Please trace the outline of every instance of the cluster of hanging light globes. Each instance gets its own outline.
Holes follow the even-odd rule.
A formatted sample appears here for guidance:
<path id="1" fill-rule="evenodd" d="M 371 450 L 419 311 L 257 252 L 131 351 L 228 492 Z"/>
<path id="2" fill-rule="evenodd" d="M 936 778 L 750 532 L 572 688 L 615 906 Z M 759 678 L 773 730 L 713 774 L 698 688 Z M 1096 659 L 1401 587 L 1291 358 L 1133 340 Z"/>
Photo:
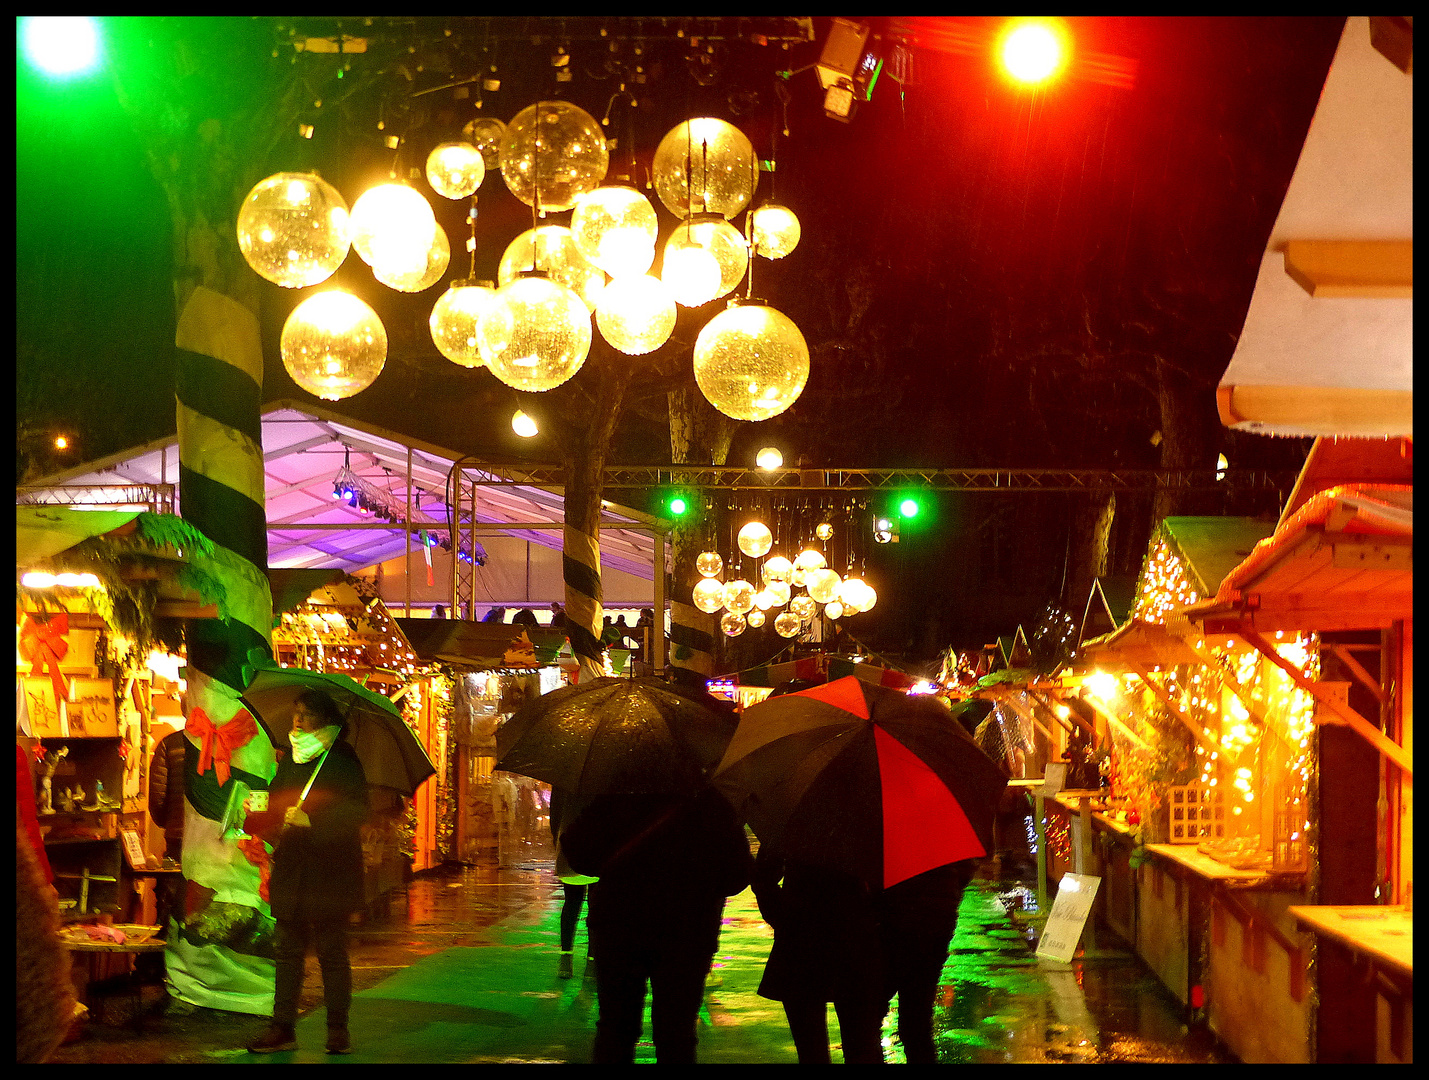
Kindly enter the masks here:
<path id="1" fill-rule="evenodd" d="M 752 558 L 765 558 L 760 568 L 761 587 L 743 579 L 721 580 L 724 562 L 717 551 L 702 552 L 695 561 L 701 580 L 693 587 L 693 604 L 708 615 L 724 611 L 720 619 L 721 630 L 728 636 L 739 636 L 747 627 L 762 627 L 771 612 L 788 607 L 774 616 L 774 628 L 780 636 L 792 639 L 820 612 L 833 620 L 871 610 L 878 598 L 874 589 L 858 577 L 844 577 L 828 567 L 824 553 L 810 546 L 791 560 L 781 555 L 768 556 L 774 542 L 769 528 L 760 521 L 751 521 L 741 528 L 736 539 L 741 552 Z M 822 523 L 815 533 L 825 541 L 832 535 L 832 527 Z"/>
<path id="2" fill-rule="evenodd" d="M 730 221 L 748 208 L 756 188 L 758 163 L 750 139 L 724 120 L 706 117 L 684 121 L 664 136 L 655 153 L 650 177 L 661 201 L 680 221 L 663 245 L 661 272 L 653 274 L 659 226 L 652 202 L 628 182 L 605 183 L 610 154 L 599 122 L 570 102 L 546 101 L 525 108 L 508 123 L 481 117 L 466 126 L 462 139 L 437 145 L 426 161 L 426 177 L 434 192 L 453 201 L 473 197 L 488 172 L 498 169 L 511 193 L 543 215 L 571 211 L 570 225 L 539 224 L 512 240 L 500 262 L 497 282 L 458 279 L 436 301 L 429 320 L 433 343 L 448 360 L 471 369 L 485 366 L 501 381 L 520 391 L 545 392 L 572 378 L 588 358 L 594 326 L 615 349 L 636 357 L 656 350 L 670 338 L 679 306 L 697 307 L 732 293 L 745 278 L 751 253 L 773 259 L 785 257 L 799 241 L 799 222 L 789 209 L 769 202 L 747 215 L 747 238 Z M 279 173 L 258 183 L 244 200 L 237 221 L 239 248 L 256 273 L 285 288 L 308 288 L 335 274 L 351 247 L 372 268 L 375 279 L 397 291 L 419 293 L 440 281 L 451 262 L 451 245 L 426 199 L 413 187 L 396 179 L 369 189 L 349 208 L 338 191 L 315 174 Z M 801 332 L 787 316 L 757 299 L 734 299 L 702 329 L 694 349 L 694 372 L 701 391 L 718 410 L 738 420 L 760 421 L 782 413 L 799 397 L 809 374 L 809 353 Z M 295 307 L 281 333 L 281 355 L 287 370 L 302 389 L 328 400 L 347 398 L 371 385 L 384 366 L 388 341 L 380 319 L 369 304 L 335 287 L 315 294 Z"/>

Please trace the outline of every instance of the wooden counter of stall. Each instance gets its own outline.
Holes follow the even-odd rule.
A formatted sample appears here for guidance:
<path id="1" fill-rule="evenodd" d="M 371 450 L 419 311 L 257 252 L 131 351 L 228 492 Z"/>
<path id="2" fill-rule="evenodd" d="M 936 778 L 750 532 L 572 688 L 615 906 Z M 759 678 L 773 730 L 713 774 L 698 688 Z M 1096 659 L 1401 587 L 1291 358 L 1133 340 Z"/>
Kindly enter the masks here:
<path id="1" fill-rule="evenodd" d="M 1236 868 L 1184 843 L 1145 845 L 1134 866 L 1135 830 L 1107 812 L 1104 792 L 1070 790 L 1042 800 L 1049 831 L 1055 817 L 1065 823 L 1070 839 L 1066 852 L 1045 844 L 1047 880 L 1054 883 L 1067 871 L 1100 876 L 1093 931 L 1109 930 L 1136 951 L 1161 982 L 1244 1062 L 1307 1062 L 1314 1059 L 1314 1017 L 1306 979 L 1312 939 L 1299 928 L 1294 910 L 1307 901 L 1304 875 Z"/>

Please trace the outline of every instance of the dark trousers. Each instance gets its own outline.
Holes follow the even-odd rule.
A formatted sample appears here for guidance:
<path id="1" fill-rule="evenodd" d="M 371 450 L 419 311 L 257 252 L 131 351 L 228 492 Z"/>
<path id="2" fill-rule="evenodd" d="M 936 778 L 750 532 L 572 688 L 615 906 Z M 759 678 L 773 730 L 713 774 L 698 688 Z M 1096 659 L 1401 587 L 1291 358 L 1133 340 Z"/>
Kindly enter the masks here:
<path id="1" fill-rule="evenodd" d="M 884 1063 L 881 1041 L 881 1026 L 885 1009 L 871 1000 L 857 1002 L 835 1002 L 845 1064 Z M 804 999 L 786 999 L 783 1004 L 800 1064 L 829 1064 L 831 1060 L 827 1019 L 827 1003 L 822 1000 Z"/>
<path id="2" fill-rule="evenodd" d="M 603 920 L 587 921 L 596 962 L 598 1016 L 592 1063 L 632 1063 L 642 1024 L 647 982 L 650 988 L 652 1033 L 658 1063 L 693 1064 L 696 1059 L 696 1028 L 706 980 L 717 947 L 723 897 L 697 912 L 683 911 L 656 927 L 610 926 Z"/>
<path id="3" fill-rule="evenodd" d="M 563 884 L 564 899 L 560 917 L 560 947 L 562 952 L 569 952 L 573 950 L 576 931 L 586 894 L 586 885 Z"/>
<path id="4" fill-rule="evenodd" d="M 351 969 L 347 943 L 347 923 L 345 918 L 313 922 L 283 919 L 276 920 L 276 968 L 273 1022 L 290 1027 L 296 1022 L 300 994 L 304 979 L 305 960 L 310 941 L 314 945 L 322 975 L 328 1028 L 347 1027 L 352 991 Z"/>
<path id="5" fill-rule="evenodd" d="M 889 1002 L 896 992 L 898 999 L 898 1035 L 908 1064 L 937 1063 L 937 1055 L 933 1037 L 933 1011 L 941 973 L 947 958 L 950 939 L 937 935 L 905 938 L 885 945 L 891 978 L 885 989 Z"/>

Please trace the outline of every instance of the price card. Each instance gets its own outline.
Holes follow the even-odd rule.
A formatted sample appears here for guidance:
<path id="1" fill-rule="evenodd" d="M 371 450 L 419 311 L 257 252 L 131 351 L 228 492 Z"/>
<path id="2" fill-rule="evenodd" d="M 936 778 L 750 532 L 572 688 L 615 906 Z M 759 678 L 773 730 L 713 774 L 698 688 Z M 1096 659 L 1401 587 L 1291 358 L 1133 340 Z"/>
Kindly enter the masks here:
<path id="1" fill-rule="evenodd" d="M 1052 762 L 1047 764 L 1045 768 L 1044 785 L 1041 793 L 1044 798 L 1051 798 L 1061 791 L 1065 786 L 1068 764 L 1064 762 Z"/>
<path id="2" fill-rule="evenodd" d="M 1061 880 L 1058 893 L 1040 939 L 1036 953 L 1039 959 L 1049 959 L 1069 963 L 1074 955 L 1100 883 L 1100 877 L 1068 873 Z"/>

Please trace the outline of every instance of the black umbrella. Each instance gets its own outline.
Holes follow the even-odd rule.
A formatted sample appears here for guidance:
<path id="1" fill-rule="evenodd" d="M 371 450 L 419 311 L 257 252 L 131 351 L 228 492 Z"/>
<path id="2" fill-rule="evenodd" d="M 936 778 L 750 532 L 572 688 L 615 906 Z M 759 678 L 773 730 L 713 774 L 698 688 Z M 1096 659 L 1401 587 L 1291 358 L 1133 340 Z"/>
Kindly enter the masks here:
<path id="1" fill-rule="evenodd" d="M 555 690 L 525 704 L 497 731 L 498 768 L 539 779 L 574 795 L 684 793 L 701 786 L 723 754 L 737 726 L 737 718 L 708 695 L 697 694 L 651 678 L 622 679 L 606 677 Z"/>
<path id="2" fill-rule="evenodd" d="M 711 782 L 726 795 L 761 840 L 790 858 L 855 874 L 876 888 L 884 888 L 935 867 L 993 853 L 993 821 L 1007 778 L 941 704 L 927 697 L 906 695 L 850 677 L 800 692 L 770 698 L 747 709 Z"/>

